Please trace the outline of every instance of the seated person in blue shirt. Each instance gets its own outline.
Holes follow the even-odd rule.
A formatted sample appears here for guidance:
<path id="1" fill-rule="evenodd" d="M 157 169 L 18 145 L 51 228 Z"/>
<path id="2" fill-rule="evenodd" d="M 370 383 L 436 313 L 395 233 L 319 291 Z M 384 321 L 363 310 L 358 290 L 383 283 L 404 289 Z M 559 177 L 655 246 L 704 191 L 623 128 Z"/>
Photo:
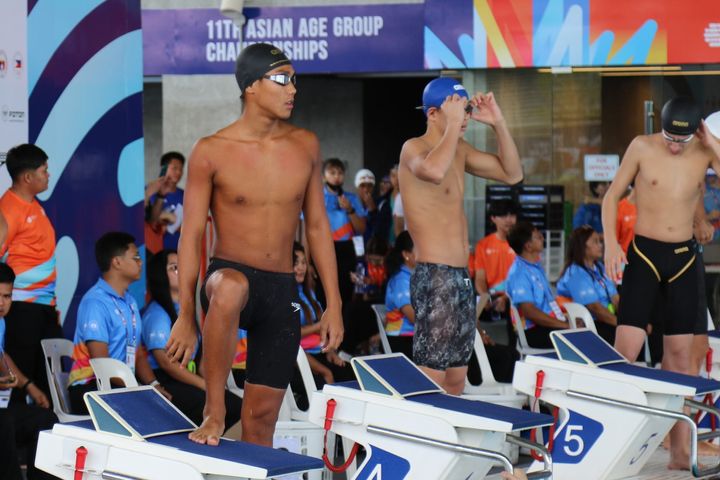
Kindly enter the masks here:
<path id="1" fill-rule="evenodd" d="M 593 317 L 597 331 L 610 345 L 614 344 L 617 321 L 616 313 L 619 301 L 619 295 L 613 282 L 606 276 L 604 266 L 601 260 L 603 252 L 603 245 L 599 235 L 591 226 L 587 225 L 575 229 L 570 236 L 569 247 L 565 266 L 557 285 L 558 294 L 568 298 L 572 301 L 583 305 L 589 310 Z"/>
<path id="2" fill-rule="evenodd" d="M 570 328 L 555 299 L 541 262 L 541 255 L 544 249 L 544 236 L 533 225 L 527 222 L 518 222 L 510 231 L 508 235 L 508 242 L 517 255 L 515 260 L 508 273 L 507 286 L 507 291 L 513 303 L 517 308 L 524 321 L 525 335 L 529 346 L 537 348 L 553 348 L 548 334 L 553 330 Z"/>
<path id="3" fill-rule="evenodd" d="M 141 278 L 142 260 L 131 234 L 120 232 L 110 232 L 103 235 L 95 244 L 95 257 L 102 276 L 84 295 L 79 305 L 74 339 L 73 362 L 69 378 L 69 396 L 73 413 L 86 414 L 87 409 L 83 399 L 84 393 L 97 390 L 95 378 L 89 359 L 94 358 L 113 358 L 123 362 L 134 372 L 141 383 L 151 385 L 170 399 L 170 394 L 160 385 L 148 363 L 147 356 L 141 352 L 142 320 L 136 301 L 128 290 L 129 285 Z"/>
<path id="4" fill-rule="evenodd" d="M 410 278 L 416 264 L 415 256 L 413 251 L 414 245 L 409 232 L 403 231 L 398 236 L 393 247 L 388 254 L 385 260 L 388 282 L 385 298 L 385 303 L 387 311 L 386 317 L 385 330 L 392 351 L 403 353 L 412 361 L 413 355 L 413 341 L 415 326 L 415 313 L 411 304 L 410 293 Z"/>
<path id="5" fill-rule="evenodd" d="M 601 215 L 601 206 L 603 198 L 609 187 L 609 182 L 603 182 L 593 181 L 588 183 L 591 194 L 591 198 L 586 198 L 586 201 L 579 206 L 573 218 L 573 228 L 577 228 L 583 225 L 589 225 L 602 236 L 603 230 Z"/>
<path id="6" fill-rule="evenodd" d="M 10 356 L 4 351 L 5 343 L 5 315 L 9 312 L 12 302 L 12 292 L 15 275 L 11 267 L 4 263 L 0 263 L 0 398 L 0 425 L 0 480 L 23 480 L 20 465 L 19 448 L 24 448 L 22 460 L 27 466 L 27 480 L 49 479 L 56 478 L 35 468 L 34 461 L 39 432 L 51 428 L 57 422 L 57 418 L 50 409 L 50 402 L 46 396 L 16 365 Z M 34 403 L 29 405 L 25 399 L 28 394 Z"/>
<path id="7" fill-rule="evenodd" d="M 205 402 L 205 381 L 201 376 L 182 367 L 176 362 L 171 362 L 165 351 L 171 329 L 177 317 L 179 297 L 177 252 L 173 250 L 162 250 L 152 257 L 147 266 L 148 291 L 152 300 L 145 310 L 142 319 L 142 341 L 148 351 L 148 361 L 157 379 L 172 396 L 172 403 L 197 425 L 203 422 L 203 410 Z M 229 429 L 240 420 L 242 402 L 240 398 L 226 390 L 225 395 L 226 412 L 225 425 Z M 191 369 L 196 364 L 190 363 Z"/>
<path id="8" fill-rule="evenodd" d="M 322 315 L 322 308 L 313 290 L 308 287 L 307 280 L 307 259 L 303 246 L 296 242 L 293 247 L 293 267 L 298 290 L 300 319 L 301 323 L 301 346 L 307 355 L 311 370 L 316 376 L 316 382 L 319 388 L 326 383 L 331 384 L 337 381 L 355 380 L 352 368 L 341 359 L 335 351 L 322 352 L 319 320 Z M 292 381 L 294 387 L 297 381 Z"/>

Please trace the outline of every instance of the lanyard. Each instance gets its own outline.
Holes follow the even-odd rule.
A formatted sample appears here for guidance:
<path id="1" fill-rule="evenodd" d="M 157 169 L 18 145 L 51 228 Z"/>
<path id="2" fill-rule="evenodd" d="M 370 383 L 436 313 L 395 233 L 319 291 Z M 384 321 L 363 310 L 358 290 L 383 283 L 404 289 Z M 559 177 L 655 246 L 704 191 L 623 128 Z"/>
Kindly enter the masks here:
<path id="1" fill-rule="evenodd" d="M 127 346 L 131 346 L 133 347 L 137 346 L 136 341 L 137 320 L 136 318 L 135 311 L 133 310 L 131 305 L 128 305 L 131 311 L 132 315 L 131 319 L 132 327 L 132 343 L 130 343 L 130 336 L 128 336 L 127 341 Z M 122 310 L 116 300 L 112 295 L 111 298 L 116 308 L 116 310 L 120 316 L 127 334 L 127 321 Z"/>
<path id="2" fill-rule="evenodd" d="M 543 289 L 543 293 L 556 319 L 560 320 L 564 320 L 564 316 L 556 301 L 554 296 L 547 282 L 543 282 L 541 279 L 544 275 L 544 271 L 541 266 L 537 265 L 519 257 L 523 261 L 531 268 L 535 270 L 539 270 L 540 274 L 531 271 L 532 280 L 542 285 Z"/>
<path id="3" fill-rule="evenodd" d="M 592 270 L 583 265 L 582 268 L 584 268 L 588 273 L 590 275 L 593 282 L 596 282 L 602 286 L 609 302 L 612 302 L 612 298 L 605 282 L 604 276 L 604 272 L 600 268 L 596 266 L 597 270 Z"/>

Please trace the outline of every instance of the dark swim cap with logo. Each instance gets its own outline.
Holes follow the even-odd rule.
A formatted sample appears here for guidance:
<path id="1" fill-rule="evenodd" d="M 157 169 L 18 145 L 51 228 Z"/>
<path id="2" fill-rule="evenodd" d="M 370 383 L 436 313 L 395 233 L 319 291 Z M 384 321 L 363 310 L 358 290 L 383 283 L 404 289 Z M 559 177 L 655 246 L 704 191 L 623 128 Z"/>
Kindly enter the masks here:
<path id="1" fill-rule="evenodd" d="M 248 46 L 242 50 L 236 61 L 236 67 L 235 76 L 242 95 L 247 87 L 263 77 L 267 72 L 283 65 L 291 64 L 291 62 L 281 50 L 273 45 L 265 43 L 257 43 Z"/>
<path id="2" fill-rule="evenodd" d="M 701 118 L 701 111 L 697 104 L 691 99 L 687 97 L 677 97 L 666 102 L 662 109 L 661 118 L 661 123 L 662 129 L 668 133 L 675 135 L 688 136 L 695 133 L 699 127 Z"/>

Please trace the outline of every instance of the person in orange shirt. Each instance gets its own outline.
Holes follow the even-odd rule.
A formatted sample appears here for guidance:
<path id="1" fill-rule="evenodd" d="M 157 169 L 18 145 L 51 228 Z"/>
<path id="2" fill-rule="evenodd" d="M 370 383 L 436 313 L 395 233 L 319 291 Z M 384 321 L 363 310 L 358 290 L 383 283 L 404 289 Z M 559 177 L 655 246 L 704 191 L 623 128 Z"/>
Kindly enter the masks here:
<path id="1" fill-rule="evenodd" d="M 5 221 L 5 228 L 0 230 L 0 255 L 17 275 L 12 294 L 12 308 L 6 318 L 8 351 L 20 369 L 47 394 L 49 393 L 40 339 L 61 337 L 62 333 L 57 314 L 55 290 L 56 281 L 55 254 L 56 241 L 55 230 L 36 196 L 49 188 L 48 155 L 40 148 L 31 144 L 22 144 L 10 149 L 7 154 L 6 163 L 13 184 L 0 199 L 0 212 Z"/>
<path id="2" fill-rule="evenodd" d="M 509 318 L 507 297 L 503 293 L 508 272 L 516 257 L 515 253 L 507 242 L 507 234 L 517 221 L 517 204 L 511 200 L 499 200 L 493 202 L 489 205 L 488 212 L 491 221 L 495 227 L 495 231 L 476 243 L 474 257 L 475 281 L 476 290 L 480 295 L 489 294 L 493 297 L 493 302 L 487 304 L 485 309 L 481 314 L 481 318 L 489 320 L 493 314 L 498 314 L 503 318 Z M 515 337 L 510 322 L 508 322 L 508 331 L 511 340 Z"/>
<path id="3" fill-rule="evenodd" d="M 628 195 L 621 200 L 618 205 L 618 210 L 616 224 L 617 237 L 623 251 L 627 254 L 628 247 L 634 236 L 634 228 L 637 218 L 637 208 L 635 204 L 635 191 L 631 189 Z"/>

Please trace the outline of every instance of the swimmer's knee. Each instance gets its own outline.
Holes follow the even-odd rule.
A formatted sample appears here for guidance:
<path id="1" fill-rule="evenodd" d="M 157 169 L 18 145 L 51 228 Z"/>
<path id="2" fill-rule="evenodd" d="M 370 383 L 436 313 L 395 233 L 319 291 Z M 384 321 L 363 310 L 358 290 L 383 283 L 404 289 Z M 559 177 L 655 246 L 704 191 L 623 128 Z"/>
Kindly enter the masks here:
<path id="1" fill-rule="evenodd" d="M 208 280 L 206 287 L 206 292 L 212 307 L 223 310 L 239 310 L 243 308 L 247 301 L 249 293 L 249 283 L 246 276 L 240 272 L 227 269 L 215 271 Z"/>

